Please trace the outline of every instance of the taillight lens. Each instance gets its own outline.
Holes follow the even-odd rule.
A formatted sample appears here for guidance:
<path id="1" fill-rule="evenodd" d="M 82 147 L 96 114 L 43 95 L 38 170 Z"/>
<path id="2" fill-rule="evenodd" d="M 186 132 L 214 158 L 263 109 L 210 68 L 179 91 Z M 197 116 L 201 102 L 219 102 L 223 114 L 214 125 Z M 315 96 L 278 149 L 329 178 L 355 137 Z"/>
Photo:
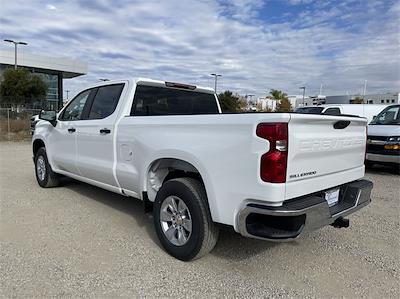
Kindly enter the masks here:
<path id="1" fill-rule="evenodd" d="M 268 152 L 262 155 L 261 160 L 260 175 L 262 180 L 266 182 L 277 183 L 282 183 L 286 182 L 287 157 L 288 149 L 288 123 L 262 123 L 257 126 L 256 135 L 269 141 L 270 145 L 270 148 Z"/>

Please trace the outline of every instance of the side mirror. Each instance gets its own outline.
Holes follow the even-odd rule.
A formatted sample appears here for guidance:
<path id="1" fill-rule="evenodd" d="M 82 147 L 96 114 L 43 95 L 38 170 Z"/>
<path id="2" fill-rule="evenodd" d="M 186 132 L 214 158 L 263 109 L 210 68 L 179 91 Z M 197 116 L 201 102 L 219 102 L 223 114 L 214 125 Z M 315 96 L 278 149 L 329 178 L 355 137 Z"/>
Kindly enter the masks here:
<path id="1" fill-rule="evenodd" d="M 39 115 L 39 119 L 42 120 L 48 121 L 49 122 L 54 126 L 56 125 L 57 119 L 57 115 L 56 111 L 52 110 L 47 111 L 43 110 L 42 110 Z"/>

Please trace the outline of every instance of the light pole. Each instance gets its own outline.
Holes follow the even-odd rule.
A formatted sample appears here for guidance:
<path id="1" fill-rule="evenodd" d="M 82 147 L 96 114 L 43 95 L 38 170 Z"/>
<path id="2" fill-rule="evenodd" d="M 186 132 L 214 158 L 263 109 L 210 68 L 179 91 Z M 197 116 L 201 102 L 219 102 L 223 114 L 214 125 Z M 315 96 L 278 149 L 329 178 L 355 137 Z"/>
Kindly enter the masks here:
<path id="1" fill-rule="evenodd" d="M 209 75 L 214 76 L 215 80 L 215 83 L 214 88 L 216 94 L 217 92 L 217 79 L 218 77 L 222 77 L 222 75 L 214 73 L 213 73 Z"/>
<path id="2" fill-rule="evenodd" d="M 364 81 L 363 97 L 363 104 L 365 104 L 365 98 L 367 86 L 367 80 Z"/>
<path id="3" fill-rule="evenodd" d="M 69 94 L 70 90 L 65 90 L 66 94 L 66 98 L 68 101 L 69 97 Z"/>
<path id="4" fill-rule="evenodd" d="M 305 93 L 306 87 L 304 86 L 303 86 L 298 89 L 303 89 L 303 93 L 302 100 L 303 103 L 301 104 L 304 106 L 305 97 Z"/>
<path id="5" fill-rule="evenodd" d="M 16 41 L 8 39 L 4 39 L 5 42 L 9 42 L 14 44 L 15 48 L 15 64 L 14 68 L 17 69 L 17 45 L 29 45 L 26 42 Z"/>

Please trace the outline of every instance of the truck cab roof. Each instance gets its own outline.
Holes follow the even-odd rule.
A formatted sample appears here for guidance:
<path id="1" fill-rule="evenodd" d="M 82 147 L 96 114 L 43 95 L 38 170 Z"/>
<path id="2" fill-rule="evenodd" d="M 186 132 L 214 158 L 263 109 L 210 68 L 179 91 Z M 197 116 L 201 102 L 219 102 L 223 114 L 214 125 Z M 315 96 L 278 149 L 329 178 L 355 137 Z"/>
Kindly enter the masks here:
<path id="1" fill-rule="evenodd" d="M 154 86 L 171 88 L 175 88 L 189 90 L 197 92 L 208 93 L 214 94 L 215 92 L 213 88 L 207 87 L 199 86 L 183 83 L 174 82 L 158 80 L 151 79 L 149 78 L 140 77 L 136 78 L 126 78 L 96 82 L 96 83 L 89 86 L 89 88 L 100 86 L 115 84 L 123 82 L 130 82 L 133 84 L 139 85 Z"/>

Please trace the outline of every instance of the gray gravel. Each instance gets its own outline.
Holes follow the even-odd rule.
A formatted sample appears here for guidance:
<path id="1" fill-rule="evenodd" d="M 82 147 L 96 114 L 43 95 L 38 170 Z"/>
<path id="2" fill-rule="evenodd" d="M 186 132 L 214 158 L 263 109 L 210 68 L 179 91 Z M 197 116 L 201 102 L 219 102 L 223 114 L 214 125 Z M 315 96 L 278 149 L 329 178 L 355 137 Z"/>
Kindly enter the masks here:
<path id="1" fill-rule="evenodd" d="M 0 297 L 32 297 L 192 297 L 340 297 L 399 298 L 400 265 L 399 204 L 400 184 L 399 175 L 383 169 L 371 171 L 365 176 L 375 182 L 372 204 L 351 217 L 351 227 L 347 229 L 324 228 L 295 242 L 279 244 L 244 238 L 234 233 L 222 232 L 218 244 L 212 253 L 197 261 L 186 263 L 173 259 L 162 250 L 156 237 L 151 218 L 143 214 L 141 204 L 138 200 L 127 198 L 72 180 L 67 180 L 61 188 L 41 189 L 35 181 L 29 143 L 0 143 L 1 216 L 0 287 Z"/>

